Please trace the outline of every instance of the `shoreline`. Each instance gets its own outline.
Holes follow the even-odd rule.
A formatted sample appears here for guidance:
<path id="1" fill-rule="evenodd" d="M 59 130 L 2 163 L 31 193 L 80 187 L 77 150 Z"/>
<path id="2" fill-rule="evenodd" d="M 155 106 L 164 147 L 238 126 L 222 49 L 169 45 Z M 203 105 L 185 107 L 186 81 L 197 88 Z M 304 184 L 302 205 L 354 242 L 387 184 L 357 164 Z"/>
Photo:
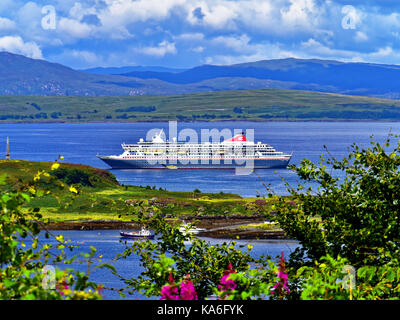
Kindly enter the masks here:
<path id="1" fill-rule="evenodd" d="M 242 123 L 251 122 L 266 122 L 264 123 L 273 122 L 369 122 L 367 123 L 374 122 L 384 123 L 387 122 L 400 122 L 400 119 L 247 119 L 249 120 L 241 119 L 226 119 L 204 120 L 189 120 L 167 119 L 159 119 L 147 120 L 144 119 L 140 120 L 136 120 L 120 121 L 114 120 L 110 121 L 94 120 L 88 120 L 86 121 L 82 120 L 70 121 L 72 120 L 46 121 L 16 121 L 0 120 L 0 124 L 96 124 L 111 123 L 115 124 L 128 123 L 158 123 L 174 121 L 181 123 L 191 123 L 202 122 L 206 123 L 223 122 L 232 122 L 237 123 L 244 122 Z"/>
<path id="2" fill-rule="evenodd" d="M 191 220 L 198 220 L 194 223 L 197 227 L 205 229 L 205 231 L 199 232 L 196 236 L 220 239 L 240 239 L 244 240 L 249 239 L 280 239 L 291 240 L 285 235 L 284 231 L 277 229 L 246 228 L 245 226 L 249 224 L 262 224 L 265 218 L 255 217 L 238 217 L 227 218 L 225 217 L 185 217 L 184 221 L 191 223 Z M 121 230 L 140 229 L 140 226 L 133 222 L 128 221 L 108 220 L 90 220 L 86 221 L 78 221 L 50 222 L 46 227 L 47 230 L 79 230 L 83 231 L 92 230 Z M 45 229 L 43 225 L 41 229 Z"/>

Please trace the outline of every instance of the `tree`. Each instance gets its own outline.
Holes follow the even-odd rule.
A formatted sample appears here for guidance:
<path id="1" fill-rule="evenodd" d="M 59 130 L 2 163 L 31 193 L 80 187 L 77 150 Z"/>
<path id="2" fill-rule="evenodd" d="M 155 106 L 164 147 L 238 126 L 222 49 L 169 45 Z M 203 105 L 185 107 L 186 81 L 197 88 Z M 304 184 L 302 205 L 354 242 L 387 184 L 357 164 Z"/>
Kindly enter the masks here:
<path id="1" fill-rule="evenodd" d="M 400 225 L 399 221 L 400 209 L 400 141 L 394 148 L 390 146 L 390 140 L 393 135 L 390 134 L 383 145 L 372 140 L 369 148 L 361 148 L 353 143 L 349 155 L 339 160 L 328 153 L 328 161 L 321 156 L 321 162 L 317 165 L 308 160 L 303 160 L 299 167 L 290 166 L 304 182 L 312 182 L 317 184 L 319 188 L 305 187 L 300 185 L 295 188 L 286 183 L 291 196 L 290 200 L 284 197 L 276 197 L 277 201 L 276 208 L 277 213 L 276 218 L 281 226 L 288 236 L 299 240 L 302 247 L 291 257 L 300 264 L 315 261 L 326 255 L 345 257 L 352 266 L 371 265 L 382 266 L 399 255 Z M 337 172 L 341 172 L 344 178 L 340 178 Z"/>

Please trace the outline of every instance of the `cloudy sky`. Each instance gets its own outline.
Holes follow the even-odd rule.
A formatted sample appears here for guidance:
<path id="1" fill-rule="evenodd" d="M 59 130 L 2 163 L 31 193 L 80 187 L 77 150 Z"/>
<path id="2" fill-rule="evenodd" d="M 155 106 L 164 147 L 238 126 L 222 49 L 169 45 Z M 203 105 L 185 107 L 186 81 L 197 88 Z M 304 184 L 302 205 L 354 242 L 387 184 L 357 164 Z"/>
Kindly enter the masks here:
<path id="1" fill-rule="evenodd" d="M 75 68 L 88 68 L 98 66 L 156 65 L 170 67 L 191 67 L 203 64 L 226 64 L 291 57 L 302 58 L 314 58 L 394 64 L 400 64 L 400 0 L 366 0 L 362 1 L 328 0 L 129 0 L 0 0 L 0 51 L 7 51 L 63 64 Z"/>

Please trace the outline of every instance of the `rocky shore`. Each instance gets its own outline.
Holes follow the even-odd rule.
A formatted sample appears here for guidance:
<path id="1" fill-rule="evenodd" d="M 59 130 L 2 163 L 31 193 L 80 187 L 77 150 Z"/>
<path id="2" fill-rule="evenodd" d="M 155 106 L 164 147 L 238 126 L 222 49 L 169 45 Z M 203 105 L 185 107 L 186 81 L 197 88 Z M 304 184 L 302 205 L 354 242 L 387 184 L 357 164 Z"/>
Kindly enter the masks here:
<path id="1" fill-rule="evenodd" d="M 265 218 L 259 217 L 233 216 L 227 217 L 181 217 L 181 220 L 195 225 L 199 228 L 205 229 L 205 231 L 199 233 L 198 236 L 203 237 L 235 239 L 287 239 L 287 237 L 281 229 L 277 228 L 266 229 L 254 227 L 254 225 L 263 224 Z M 52 230 L 122 230 L 139 229 L 140 226 L 132 222 L 113 220 L 88 220 L 86 221 L 78 221 L 53 222 L 47 225 L 47 229 Z M 246 227 L 251 223 L 252 227 Z"/>

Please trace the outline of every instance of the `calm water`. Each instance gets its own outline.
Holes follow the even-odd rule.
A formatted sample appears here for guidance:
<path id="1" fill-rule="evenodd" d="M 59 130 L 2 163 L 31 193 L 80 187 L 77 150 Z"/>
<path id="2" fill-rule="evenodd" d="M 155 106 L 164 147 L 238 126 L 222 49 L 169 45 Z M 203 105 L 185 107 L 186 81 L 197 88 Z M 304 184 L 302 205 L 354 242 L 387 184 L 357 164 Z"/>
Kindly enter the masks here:
<path id="1" fill-rule="evenodd" d="M 139 257 L 134 254 L 125 259 L 121 259 L 115 262 L 113 260 L 117 254 L 122 252 L 125 248 L 125 244 L 120 239 L 118 230 L 95 230 L 93 231 L 55 231 L 54 234 L 61 234 L 67 239 L 71 240 L 71 244 L 79 246 L 73 252 L 73 254 L 86 253 L 90 253 L 90 245 L 98 249 L 96 256 L 103 255 L 101 263 L 112 263 L 120 274 L 127 278 L 137 277 L 143 269 L 140 265 Z M 280 256 L 282 250 L 286 258 L 299 244 L 295 241 L 267 240 L 235 240 L 238 247 L 243 244 L 247 253 L 247 245 L 251 243 L 253 247 L 251 251 L 251 256 L 258 257 L 262 255 L 269 256 L 273 258 Z M 123 283 L 107 269 L 98 269 L 91 273 L 90 280 L 97 282 L 96 283 L 103 284 L 107 287 L 115 288 L 119 289 L 124 287 Z M 109 300 L 122 299 L 119 294 L 112 290 L 105 290 L 103 293 L 103 298 Z M 212 245 L 216 245 L 225 242 L 229 242 L 229 240 L 223 240 L 207 238 L 202 238 Z M 87 272 L 87 264 L 82 265 L 76 264 L 65 266 L 68 268 L 72 268 Z M 126 299 L 149 299 L 139 294 L 126 296 Z M 134 240 L 128 240 L 128 244 Z M 46 238 L 46 243 L 50 242 Z"/>
<path id="2" fill-rule="evenodd" d="M 107 165 L 97 158 L 96 154 L 108 155 L 122 153 L 121 143 L 135 143 L 141 138 L 145 138 L 148 131 L 157 128 L 162 129 L 168 134 L 168 122 L 160 123 L 123 123 L 59 124 L 0 124 L 0 156 L 5 156 L 6 136 L 10 137 L 11 158 L 41 161 L 53 161 L 60 155 L 64 156 L 65 162 L 80 163 L 106 169 Z M 364 122 L 268 122 L 264 123 L 244 122 L 218 122 L 212 123 L 201 122 L 197 123 L 178 123 L 178 133 L 185 129 L 193 129 L 201 136 L 201 129 L 231 130 L 238 129 L 254 129 L 255 141 L 265 142 L 284 152 L 293 152 L 291 163 L 298 164 L 304 157 L 316 162 L 324 152 L 323 145 L 327 146 L 331 154 L 339 158 L 346 154 L 351 143 L 355 142 L 362 145 L 368 144 L 372 133 L 379 142 L 386 138 L 390 130 L 394 133 L 400 133 L 400 123 Z M 149 185 L 176 191 L 192 191 L 197 188 L 204 192 L 231 192 L 247 197 L 253 197 L 259 194 L 263 195 L 267 193 L 256 174 L 238 176 L 234 170 L 111 170 L 122 184 Z M 286 190 L 281 178 L 283 178 L 294 186 L 297 182 L 296 174 L 286 169 L 268 170 L 257 170 L 257 173 L 266 184 L 270 184 L 273 190 L 279 194 L 285 194 Z"/>

